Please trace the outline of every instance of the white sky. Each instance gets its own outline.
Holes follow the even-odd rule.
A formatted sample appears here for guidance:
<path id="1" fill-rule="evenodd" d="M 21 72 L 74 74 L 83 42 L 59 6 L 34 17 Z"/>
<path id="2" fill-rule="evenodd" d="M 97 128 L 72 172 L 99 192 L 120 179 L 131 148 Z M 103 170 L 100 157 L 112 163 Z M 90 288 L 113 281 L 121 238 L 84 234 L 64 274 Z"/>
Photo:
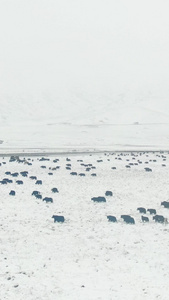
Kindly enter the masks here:
<path id="1" fill-rule="evenodd" d="M 163 0 L 117 0 L 87 0 L 83 1 L 77 0 L 0 0 L 0 93 L 6 93 L 14 95 L 27 92 L 44 93 L 49 91 L 56 95 L 58 90 L 85 91 L 96 93 L 115 93 L 120 93 L 130 90 L 156 93 L 158 91 L 169 95 L 169 19 L 168 15 L 169 9 L 169 0 Z"/>

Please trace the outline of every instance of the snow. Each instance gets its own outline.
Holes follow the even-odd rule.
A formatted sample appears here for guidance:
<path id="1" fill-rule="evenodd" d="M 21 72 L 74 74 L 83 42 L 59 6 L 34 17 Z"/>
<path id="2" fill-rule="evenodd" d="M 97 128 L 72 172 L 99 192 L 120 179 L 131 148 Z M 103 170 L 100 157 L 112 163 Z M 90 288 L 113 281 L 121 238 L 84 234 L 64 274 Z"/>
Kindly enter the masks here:
<path id="1" fill-rule="evenodd" d="M 142 150 L 146 149 L 153 150 L 168 150 L 169 145 L 168 114 L 167 107 L 169 102 L 165 101 L 161 102 L 160 98 L 153 102 L 152 99 L 143 101 L 142 106 L 138 100 L 138 103 L 131 101 L 126 104 L 125 101 L 119 102 L 114 100 L 104 101 L 99 104 L 97 100 L 89 101 L 84 100 L 78 105 L 70 99 L 68 106 L 64 101 L 59 104 L 55 101 L 48 103 L 48 100 L 44 101 L 44 106 L 35 102 L 16 102 L 16 104 L 6 103 L 2 108 L 1 130 L 0 137 L 3 142 L 0 146 L 0 151 L 4 153 L 4 149 L 16 148 L 21 150 L 26 148 L 53 149 L 56 151 L 59 149 L 86 149 L 131 150 L 135 149 Z M 14 110 L 10 114 L 10 107 Z M 149 108 L 152 104 L 152 109 Z"/>
<path id="2" fill-rule="evenodd" d="M 159 205 L 163 201 L 168 201 L 169 117 L 168 61 L 169 43 L 169 22 L 168 13 L 169 5 L 168 1 L 149 0 L 135 1 L 87 0 L 83 1 L 73 0 L 31 0 L 27 1 L 15 0 L 0 1 L 0 160 L 1 180 L 7 176 L 6 171 L 14 172 L 29 171 L 29 176 L 34 176 L 43 181 L 43 185 L 35 185 L 35 181 L 21 175 L 6 185 L 0 184 L 1 189 L 0 212 L 0 299 L 5 300 L 21 299 L 38 300 L 103 300 L 119 300 L 128 299 L 132 300 L 153 299 L 168 300 L 169 289 L 168 284 L 169 270 L 168 247 L 168 224 L 155 223 L 150 214 L 146 214 L 150 219 L 150 223 L 142 223 L 137 207 L 155 208 L 159 214 L 169 219 L 169 210 Z M 112 190 L 114 197 L 107 197 L 105 203 L 95 203 L 90 198 L 105 195 L 106 190 Z M 29 158 L 32 165 L 8 161 L 11 155 Z M 47 203 L 31 195 L 34 190 L 39 190 L 44 197 L 53 197 L 53 203 Z M 86 176 L 72 176 L 66 168 L 66 157 L 71 158 L 72 171 L 79 173 L 84 172 Z M 135 220 L 135 225 L 124 224 L 120 216 L 129 213 Z M 87 172 L 78 160 L 94 164 L 97 168 Z M 66 221 L 62 224 L 54 223 L 52 216 L 56 214 L 63 215 Z M 117 223 L 108 222 L 107 215 L 117 216 Z M 48 175 L 49 169 L 60 165 L 60 169 L 50 171 L 54 175 Z M 38 161 L 41 156 L 50 157 L 49 161 Z M 128 163 L 135 163 L 139 158 L 143 163 L 134 164 L 127 168 Z M 50 190 L 56 186 L 60 192 L 53 194 Z M 25 183 L 19 186 L 16 182 L 19 177 Z M 16 196 L 9 196 L 10 190 L 16 190 Z M 145 172 L 145 167 L 151 167 L 153 172 Z M 52 161 L 56 157 L 60 159 L 57 164 Z M 94 177 L 90 176 L 92 172 L 98 174 Z M 42 170 L 41 165 L 47 166 Z"/>
<path id="3" fill-rule="evenodd" d="M 40 157 L 30 156 L 32 165 L 14 162 L 9 162 L 9 157 L 1 158 L 1 162 L 7 162 L 1 165 L 1 180 L 5 177 L 13 179 L 13 183 L 1 186 L 1 198 L 0 207 L 1 213 L 0 232 L 1 272 L 0 281 L 1 299 L 33 299 L 50 300 L 57 299 L 119 299 L 168 299 L 168 278 L 169 274 L 168 253 L 168 224 L 155 223 L 150 214 L 145 214 L 151 219 L 149 223 L 141 223 L 141 214 L 137 211 L 137 207 L 155 208 L 160 215 L 169 218 L 169 210 L 162 207 L 160 202 L 168 200 L 168 153 L 126 153 L 74 154 L 53 156 L 49 156 L 50 161 L 39 161 Z M 107 189 L 113 191 L 113 197 L 106 197 L 106 203 L 95 203 L 90 199 L 94 196 L 104 196 Z M 42 192 L 43 197 L 53 197 L 54 203 L 47 203 L 32 196 L 33 189 Z M 120 219 L 121 214 L 128 214 L 134 217 L 135 225 L 126 224 Z M 13 177 L 5 174 L 6 171 L 19 172 L 28 170 L 28 177 Z M 70 171 L 65 169 L 67 162 L 72 165 L 72 171 L 79 173 L 83 172 L 87 175 L 83 177 L 70 175 Z M 65 223 L 61 224 L 53 222 L 52 214 L 64 215 Z M 92 163 L 96 168 L 86 172 L 82 163 L 87 164 Z M 30 179 L 31 174 L 44 182 L 41 186 L 36 185 L 34 180 Z M 113 215 L 117 217 L 117 223 L 111 223 L 107 221 L 107 215 Z M 8 196 L 11 189 L 16 190 L 16 196 Z M 52 187 L 57 187 L 60 193 L 51 193 Z M 24 181 L 23 185 L 16 185 L 18 178 Z M 128 163 L 134 163 L 129 170 L 125 167 Z M 151 168 L 153 172 L 145 172 L 145 167 Z M 96 178 L 91 176 L 91 172 L 97 172 Z M 54 170 L 49 169 L 60 165 L 60 169 Z M 52 162 L 56 157 L 60 160 L 56 163 Z M 142 164 L 134 165 L 138 160 L 142 161 Z M 53 176 L 47 174 L 53 171 Z M 67 156 L 72 161 L 67 161 Z M 40 168 L 44 164 L 46 168 Z"/>

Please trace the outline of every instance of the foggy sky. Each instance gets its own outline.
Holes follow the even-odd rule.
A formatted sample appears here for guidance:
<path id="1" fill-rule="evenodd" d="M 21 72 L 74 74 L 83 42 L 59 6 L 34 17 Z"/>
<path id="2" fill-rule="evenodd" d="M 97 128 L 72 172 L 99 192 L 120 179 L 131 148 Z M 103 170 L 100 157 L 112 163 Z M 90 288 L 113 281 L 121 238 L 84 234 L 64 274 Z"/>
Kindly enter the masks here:
<path id="1" fill-rule="evenodd" d="M 45 0 L 0 0 L 0 94 L 18 95 L 24 93 L 45 93 L 49 91 L 55 95 L 63 91 L 86 91 L 93 93 L 124 93 L 129 90 L 140 92 L 164 93 L 169 97 L 169 20 L 168 16 L 169 4 L 168 0 L 144 0 L 140 1 L 134 0 Z"/>

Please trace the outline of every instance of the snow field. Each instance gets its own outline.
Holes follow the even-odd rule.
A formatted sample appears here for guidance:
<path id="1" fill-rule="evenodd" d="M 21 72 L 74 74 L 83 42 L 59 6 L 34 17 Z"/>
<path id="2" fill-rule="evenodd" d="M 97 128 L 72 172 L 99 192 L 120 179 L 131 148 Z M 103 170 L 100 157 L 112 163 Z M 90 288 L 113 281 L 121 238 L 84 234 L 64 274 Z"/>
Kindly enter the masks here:
<path id="1" fill-rule="evenodd" d="M 7 177 L 13 180 L 12 184 L 0 185 L 1 193 L 0 210 L 1 214 L 0 229 L 0 263 L 1 267 L 0 278 L 0 299 L 5 300 L 19 299 L 40 300 L 69 299 L 76 300 L 87 299 L 91 300 L 114 299 L 168 299 L 168 278 L 169 274 L 168 245 L 168 225 L 155 223 L 150 215 L 146 214 L 150 219 L 149 223 L 141 223 L 141 214 L 137 211 L 137 207 L 154 208 L 165 217 L 169 219 L 169 210 L 162 207 L 160 203 L 168 200 L 169 191 L 168 180 L 169 167 L 168 162 L 168 153 L 155 153 L 151 152 L 136 156 L 127 153 L 106 154 L 60 155 L 57 163 L 52 162 L 56 157 L 49 156 L 50 161 L 41 161 L 36 157 L 31 157 L 32 166 L 21 163 L 13 162 L 9 163 L 9 157 L 1 158 L 0 162 L 7 162 L 0 166 L 1 174 L 1 180 Z M 95 203 L 90 199 L 95 196 L 104 196 L 107 189 L 113 191 L 113 197 L 106 197 L 106 203 Z M 43 197 L 52 197 L 54 202 L 49 204 L 32 196 L 33 189 L 40 191 Z M 129 214 L 134 217 L 136 224 L 131 226 L 126 224 L 120 219 L 121 214 Z M 28 170 L 28 177 L 22 177 L 14 178 L 9 175 L 5 175 L 6 171 L 19 172 Z M 53 223 L 52 214 L 63 215 L 66 220 L 64 224 Z M 108 222 L 106 216 L 110 214 L 116 216 L 118 220 L 117 224 Z M 97 168 L 87 172 L 80 163 L 91 164 Z M 36 185 L 34 180 L 29 179 L 33 175 L 43 181 L 43 185 Z M 125 166 L 129 163 L 137 163 L 137 160 L 141 160 L 143 164 L 133 165 L 128 170 Z M 87 175 L 83 177 L 70 175 L 71 171 L 79 173 L 83 172 Z M 50 191 L 53 187 L 57 187 L 60 192 L 54 194 Z M 16 190 L 16 196 L 8 196 L 11 189 Z M 19 179 L 23 180 L 24 185 L 17 185 L 15 181 Z M 67 163 L 72 163 L 72 170 L 65 169 Z M 151 167 L 153 172 L 145 172 L 144 167 Z M 61 168 L 56 170 L 48 170 L 57 166 Z M 97 177 L 92 177 L 90 173 L 97 173 Z M 46 169 L 41 169 L 42 165 L 46 165 Z M 72 161 L 65 161 L 68 156 Z M 48 175 L 48 172 L 53 172 L 53 176 Z M 164 162 L 162 155 L 166 157 Z"/>

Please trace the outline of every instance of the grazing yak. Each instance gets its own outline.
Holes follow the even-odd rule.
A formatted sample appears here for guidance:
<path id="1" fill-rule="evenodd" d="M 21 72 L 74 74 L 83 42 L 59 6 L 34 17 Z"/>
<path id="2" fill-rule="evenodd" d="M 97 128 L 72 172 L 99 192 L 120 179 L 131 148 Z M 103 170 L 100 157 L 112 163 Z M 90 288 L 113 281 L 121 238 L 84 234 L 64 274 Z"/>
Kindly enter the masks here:
<path id="1" fill-rule="evenodd" d="M 21 180 L 16 180 L 16 183 L 19 185 L 23 184 L 23 181 Z"/>
<path id="2" fill-rule="evenodd" d="M 152 169 L 150 168 L 144 168 L 146 172 L 152 172 Z"/>
<path id="3" fill-rule="evenodd" d="M 11 156 L 9 160 L 9 162 L 19 161 L 19 159 L 20 161 L 19 156 Z"/>
<path id="4" fill-rule="evenodd" d="M 98 197 L 94 197 L 90 199 L 93 200 L 95 202 L 106 202 L 106 201 L 105 197 L 99 196 Z"/>
<path id="5" fill-rule="evenodd" d="M 12 173 L 10 171 L 6 171 L 5 173 L 6 175 L 10 175 Z"/>
<path id="6" fill-rule="evenodd" d="M 7 184 L 7 181 L 6 180 L 2 180 L 1 182 L 0 180 L 0 183 L 4 185 L 5 184 Z"/>
<path id="7" fill-rule="evenodd" d="M 156 210 L 154 209 L 147 209 L 147 211 L 151 214 L 156 214 Z"/>
<path id="8" fill-rule="evenodd" d="M 53 199 L 50 197 L 47 197 L 43 198 L 43 202 L 44 201 L 47 203 L 51 202 L 52 203 L 53 203 Z"/>
<path id="9" fill-rule="evenodd" d="M 60 160 L 58 159 L 54 159 L 53 162 L 56 163 Z"/>
<path id="10" fill-rule="evenodd" d="M 33 180 L 37 180 L 37 177 L 35 176 L 30 176 L 29 178 Z"/>
<path id="11" fill-rule="evenodd" d="M 58 193 L 59 192 L 57 188 L 54 187 L 54 189 L 53 187 L 51 191 L 54 193 Z"/>
<path id="12" fill-rule="evenodd" d="M 7 182 L 9 183 L 11 183 L 14 182 L 10 179 L 9 178 Z"/>
<path id="13" fill-rule="evenodd" d="M 54 222 L 59 222 L 63 223 L 65 220 L 64 216 L 53 215 L 52 217 L 54 220 Z"/>
<path id="14" fill-rule="evenodd" d="M 109 222 L 117 222 L 117 220 L 115 216 L 108 215 L 107 218 Z"/>
<path id="15" fill-rule="evenodd" d="M 121 215 L 122 220 L 123 219 L 125 223 L 130 224 L 135 224 L 135 222 L 134 218 L 128 215 Z"/>
<path id="16" fill-rule="evenodd" d="M 155 220 L 155 222 L 162 223 L 167 223 L 167 219 L 165 218 L 161 215 L 155 215 L 154 217 L 153 215 L 153 220 Z"/>
<path id="17" fill-rule="evenodd" d="M 42 185 L 42 180 L 37 180 L 35 184 Z"/>
<path id="18" fill-rule="evenodd" d="M 42 195 L 41 194 L 37 194 L 34 196 L 38 199 L 42 199 Z"/>
<path id="19" fill-rule="evenodd" d="M 74 175 L 73 176 L 77 175 L 77 172 L 71 172 L 70 175 Z"/>
<path id="20" fill-rule="evenodd" d="M 169 208 L 169 202 L 168 201 L 165 201 L 161 202 L 161 205 L 165 207 L 163 208 Z"/>
<path id="21" fill-rule="evenodd" d="M 23 177 L 27 177 L 28 175 L 28 171 L 22 171 L 24 172 L 20 172 L 20 173 Z"/>
<path id="22" fill-rule="evenodd" d="M 49 158 L 45 158 L 43 157 L 38 160 L 40 161 L 50 161 L 50 159 Z"/>
<path id="23" fill-rule="evenodd" d="M 73 175 L 77 175 L 77 172 L 72 172 L 69 174 Z"/>
<path id="24" fill-rule="evenodd" d="M 147 214 L 146 213 L 146 209 L 142 207 L 138 207 L 137 210 L 141 213 Z"/>
<path id="25" fill-rule="evenodd" d="M 33 190 L 32 195 L 36 196 L 34 195 L 40 194 L 40 192 L 38 191 L 34 191 Z"/>
<path id="26" fill-rule="evenodd" d="M 7 178 L 4 178 L 3 181 L 6 181 L 8 183 L 12 183 L 13 181 Z"/>
<path id="27" fill-rule="evenodd" d="M 71 170 L 71 167 L 66 167 L 67 170 Z"/>
<path id="28" fill-rule="evenodd" d="M 13 190 L 11 190 L 9 194 L 10 195 L 15 196 L 15 191 Z"/>
<path id="29" fill-rule="evenodd" d="M 141 216 L 142 221 L 145 222 L 149 222 L 149 218 L 144 216 Z"/>
<path id="30" fill-rule="evenodd" d="M 11 173 L 11 176 L 16 177 L 18 177 L 19 173 L 17 172 L 13 173 Z"/>
<path id="31" fill-rule="evenodd" d="M 106 191 L 105 194 L 107 196 L 113 196 L 113 195 L 112 191 Z"/>

